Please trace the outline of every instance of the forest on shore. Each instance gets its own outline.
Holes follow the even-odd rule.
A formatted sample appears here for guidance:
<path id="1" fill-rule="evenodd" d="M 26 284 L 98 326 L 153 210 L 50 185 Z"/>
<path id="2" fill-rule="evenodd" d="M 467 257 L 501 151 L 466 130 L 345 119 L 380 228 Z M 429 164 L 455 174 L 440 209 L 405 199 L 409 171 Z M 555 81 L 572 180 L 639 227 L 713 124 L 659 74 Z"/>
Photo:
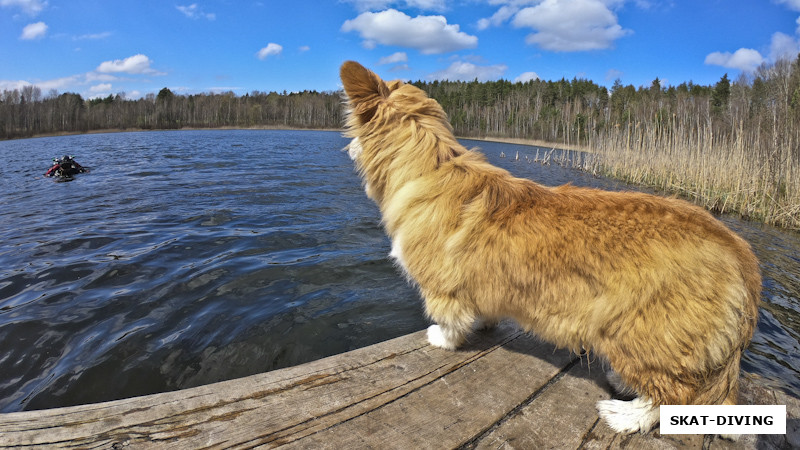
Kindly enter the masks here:
<path id="1" fill-rule="evenodd" d="M 785 59 L 761 66 L 753 73 L 730 80 L 727 75 L 711 86 L 688 82 L 664 87 L 658 77 L 648 86 L 623 85 L 618 79 L 610 89 L 585 79 L 533 80 L 521 84 L 508 81 L 417 81 L 413 83 L 441 103 L 459 137 L 530 139 L 584 148 L 593 154 L 580 162 L 580 169 L 680 194 L 715 211 L 733 211 L 750 218 L 800 230 L 800 55 L 794 60 Z M 36 86 L 26 86 L 18 90 L 4 90 L 0 96 L 0 139 L 22 138 L 39 135 L 111 130 L 138 130 L 235 127 L 242 128 L 277 127 L 319 129 L 341 128 L 344 120 L 340 92 L 254 92 L 239 96 L 232 92 L 178 95 L 165 88 L 139 99 L 127 99 L 123 93 L 102 98 L 86 99 L 75 93 L 42 92 Z"/>
<path id="2" fill-rule="evenodd" d="M 104 98 L 83 99 L 79 94 L 51 92 L 43 96 L 40 89 L 31 85 L 18 90 L 5 90 L 0 97 L 0 139 L 20 138 L 42 135 L 110 130 L 163 130 L 187 128 L 259 127 L 338 128 L 342 126 L 341 98 L 340 93 L 308 91 L 297 93 L 253 92 L 239 97 L 232 92 L 189 95 L 177 95 L 167 88 L 163 88 L 156 94 L 149 94 L 139 99 L 126 99 L 124 94 L 110 95 Z"/>

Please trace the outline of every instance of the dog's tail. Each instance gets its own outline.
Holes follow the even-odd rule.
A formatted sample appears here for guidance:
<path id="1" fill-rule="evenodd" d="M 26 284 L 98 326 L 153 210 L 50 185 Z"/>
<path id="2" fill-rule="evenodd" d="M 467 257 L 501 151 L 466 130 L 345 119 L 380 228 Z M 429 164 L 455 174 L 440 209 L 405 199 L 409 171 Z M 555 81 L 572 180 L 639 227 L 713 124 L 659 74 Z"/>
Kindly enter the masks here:
<path id="1" fill-rule="evenodd" d="M 737 404 L 741 357 L 742 351 L 736 351 L 731 356 L 725 365 L 714 371 L 707 376 L 692 402 L 693 404 L 702 405 L 716 405 L 720 404 L 729 405 L 733 405 Z"/>

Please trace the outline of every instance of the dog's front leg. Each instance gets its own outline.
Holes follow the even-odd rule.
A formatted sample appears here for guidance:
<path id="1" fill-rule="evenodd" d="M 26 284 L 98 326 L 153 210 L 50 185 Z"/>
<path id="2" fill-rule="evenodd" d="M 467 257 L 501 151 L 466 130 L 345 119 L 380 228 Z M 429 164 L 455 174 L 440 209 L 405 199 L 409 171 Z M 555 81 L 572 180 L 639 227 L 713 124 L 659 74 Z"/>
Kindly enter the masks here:
<path id="1" fill-rule="evenodd" d="M 453 350 L 463 343 L 467 334 L 471 331 L 475 316 L 461 309 L 457 299 L 432 299 L 428 298 L 426 301 L 426 307 L 428 314 L 436 323 L 428 328 L 427 333 L 428 340 L 431 345 L 449 350 Z"/>
<path id="2" fill-rule="evenodd" d="M 454 350 L 465 340 L 465 334 L 445 325 L 433 324 L 427 330 L 427 336 L 428 340 L 431 345 L 449 350 Z"/>

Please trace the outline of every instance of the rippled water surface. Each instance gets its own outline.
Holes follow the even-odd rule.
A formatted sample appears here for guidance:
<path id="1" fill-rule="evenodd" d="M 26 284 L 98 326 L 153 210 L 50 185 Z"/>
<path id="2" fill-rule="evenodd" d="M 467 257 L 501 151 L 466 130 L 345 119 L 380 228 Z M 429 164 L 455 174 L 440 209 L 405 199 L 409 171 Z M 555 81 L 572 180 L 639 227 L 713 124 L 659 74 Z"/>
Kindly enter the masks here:
<path id="1" fill-rule="evenodd" d="M 0 142 L 0 158 L 4 163 L 0 217 L 0 412 L 45 408 L 115 399 L 194 386 L 293 365 L 353 349 L 425 328 L 420 298 L 388 260 L 389 243 L 381 228 L 378 209 L 367 199 L 343 147 L 348 142 L 333 131 L 179 131 L 85 135 Z M 800 396 L 800 237 L 796 234 L 727 217 L 721 218 L 753 244 L 764 269 L 764 305 L 753 344 L 746 354 L 743 369 L 764 376 L 771 384 Z M 480 146 L 493 163 L 546 184 L 572 183 L 618 190 L 630 187 L 559 167 L 527 163 L 523 157 L 537 153 L 535 148 L 505 144 L 465 141 L 466 146 Z M 92 171 L 66 183 L 42 177 L 52 157 L 70 153 Z"/>

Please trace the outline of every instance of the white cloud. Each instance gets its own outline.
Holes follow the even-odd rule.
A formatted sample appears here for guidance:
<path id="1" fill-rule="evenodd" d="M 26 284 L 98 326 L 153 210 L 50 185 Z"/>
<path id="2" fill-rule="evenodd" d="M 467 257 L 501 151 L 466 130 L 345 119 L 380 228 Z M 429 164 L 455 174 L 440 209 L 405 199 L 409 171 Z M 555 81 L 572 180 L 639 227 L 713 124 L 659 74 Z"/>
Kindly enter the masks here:
<path id="1" fill-rule="evenodd" d="M 52 89 L 59 90 L 72 86 L 80 82 L 82 76 L 78 75 L 72 75 L 74 76 L 63 77 L 51 80 L 33 83 L 34 84 L 44 91 L 47 91 Z"/>
<path id="2" fill-rule="evenodd" d="M 777 32 L 772 35 L 770 47 L 769 59 L 773 62 L 783 58 L 793 60 L 798 57 L 798 53 L 800 53 L 800 38 L 796 38 L 780 32 Z M 798 33 L 800 37 L 800 29 Z M 797 20 L 800 24 L 800 19 Z"/>
<path id="3" fill-rule="evenodd" d="M 741 48 L 734 53 L 726 52 L 714 52 L 707 55 L 705 59 L 705 64 L 710 65 L 716 65 L 728 68 L 737 69 L 747 72 L 752 72 L 765 61 L 762 55 L 757 50 L 745 48 Z"/>
<path id="4" fill-rule="evenodd" d="M 26 86 L 31 85 L 32 84 L 28 82 L 23 80 L 0 80 L 0 91 L 9 90 L 7 91 L 19 90 Z"/>
<path id="5" fill-rule="evenodd" d="M 513 26 L 531 28 L 537 31 L 527 36 L 526 42 L 546 50 L 555 51 L 584 51 L 610 48 L 616 40 L 632 33 L 631 30 L 624 29 L 618 24 L 616 15 L 608 8 L 607 4 L 600 0 L 545 0 L 535 6 L 522 9 L 512 19 Z"/>
<path id="6" fill-rule="evenodd" d="M 377 44 L 418 49 L 422 54 L 438 54 L 477 47 L 478 38 L 460 31 L 458 24 L 448 24 L 445 16 L 418 16 L 413 18 L 392 8 L 378 13 L 366 12 L 361 14 L 354 19 L 345 21 L 341 28 L 343 32 L 358 31 L 364 40 L 364 47 L 369 48 L 375 48 Z"/>
<path id="7" fill-rule="evenodd" d="M 515 5 L 504 5 L 489 18 L 483 18 L 479 20 L 477 25 L 480 30 L 483 30 L 491 26 L 498 26 L 510 19 L 515 14 L 520 10 L 519 6 Z"/>
<path id="8" fill-rule="evenodd" d="M 119 80 L 117 76 L 105 73 L 100 73 L 93 71 L 85 74 L 85 78 L 87 83 L 98 82 L 109 82 Z"/>
<path id="9" fill-rule="evenodd" d="M 30 40 L 39 39 L 43 38 L 47 31 L 48 27 L 44 22 L 35 22 L 37 23 L 32 23 L 24 27 L 21 36 L 20 34 L 20 39 L 25 40 Z"/>
<path id="10" fill-rule="evenodd" d="M 430 74 L 428 78 L 433 80 L 470 81 L 477 79 L 480 81 L 497 80 L 504 74 L 508 67 L 503 65 L 479 66 L 469 62 L 457 61 L 451 64 L 447 69 Z"/>
<path id="11" fill-rule="evenodd" d="M 407 54 L 404 52 L 397 52 L 385 57 L 379 59 L 378 64 L 379 65 L 391 64 L 396 63 L 407 62 L 408 60 Z"/>
<path id="12" fill-rule="evenodd" d="M 65 77 L 49 80 L 31 82 L 23 80 L 0 80 L 0 90 L 6 90 L 20 89 L 26 86 L 35 85 L 45 92 L 51 89 L 61 90 L 62 89 L 74 86 L 81 83 L 82 76 L 78 75 L 72 75 L 74 76 Z"/>
<path id="13" fill-rule="evenodd" d="M 0 80 L 0 90 L 7 89 L 19 89 L 25 86 L 34 85 L 38 87 L 45 93 L 50 90 L 76 92 L 82 92 L 95 97 L 99 93 L 110 94 L 111 82 L 131 79 L 131 77 L 119 77 L 118 74 L 137 75 L 167 75 L 150 67 L 151 61 L 144 55 L 139 54 L 122 60 L 107 61 L 100 64 L 94 71 L 48 80 Z M 90 85 L 87 92 L 85 86 Z"/>
<path id="14" fill-rule="evenodd" d="M 212 21 L 216 19 L 216 15 L 213 13 L 205 13 L 199 5 L 195 3 L 187 6 L 176 6 L 176 10 L 177 9 L 187 17 L 193 19 L 197 19 L 204 18 Z"/>
<path id="15" fill-rule="evenodd" d="M 89 89 L 87 95 L 88 98 L 107 97 L 111 92 L 112 86 L 109 82 L 105 84 L 100 84 L 92 86 Z"/>
<path id="16" fill-rule="evenodd" d="M 305 45 L 300 47 L 297 49 L 301 52 L 305 52 L 310 51 L 310 47 L 311 46 Z"/>
<path id="17" fill-rule="evenodd" d="M 29 15 L 34 16 L 41 12 L 47 5 L 47 1 L 37 0 L 0 0 L 0 6 L 5 7 L 18 7 L 24 12 Z"/>
<path id="18" fill-rule="evenodd" d="M 514 79 L 515 82 L 525 83 L 529 81 L 532 81 L 540 79 L 540 78 L 536 72 L 524 72 Z"/>
<path id="19" fill-rule="evenodd" d="M 283 48 L 281 45 L 274 43 L 268 43 L 268 45 L 258 51 L 257 56 L 259 59 L 263 60 L 270 56 L 278 55 L 282 52 Z"/>
<path id="20" fill-rule="evenodd" d="M 101 84 L 90 87 L 89 91 L 92 92 L 100 92 L 109 91 L 113 88 L 111 83 L 103 83 L 105 84 Z"/>
<path id="21" fill-rule="evenodd" d="M 102 63 L 96 68 L 96 72 L 103 73 L 149 74 L 158 75 L 166 75 L 163 73 L 158 72 L 150 67 L 152 62 L 146 55 L 138 54 L 121 60 L 107 61 Z"/>

